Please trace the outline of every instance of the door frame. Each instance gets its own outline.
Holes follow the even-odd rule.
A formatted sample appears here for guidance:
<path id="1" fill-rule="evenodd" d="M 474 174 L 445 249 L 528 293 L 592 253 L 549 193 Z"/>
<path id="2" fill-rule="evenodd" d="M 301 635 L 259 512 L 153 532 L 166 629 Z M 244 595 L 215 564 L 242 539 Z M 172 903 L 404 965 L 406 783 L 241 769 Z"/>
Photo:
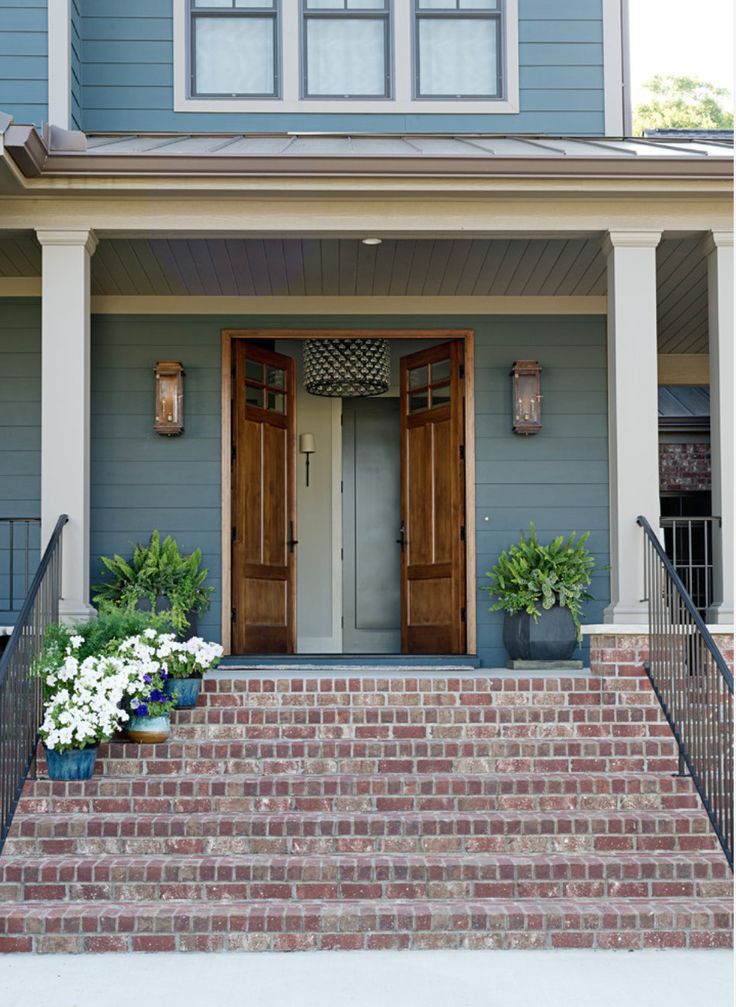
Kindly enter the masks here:
<path id="1" fill-rule="evenodd" d="M 465 407 L 464 414 L 465 464 L 466 553 L 466 654 L 475 656 L 477 649 L 475 430 L 475 394 L 474 389 L 475 355 L 474 350 L 475 330 L 439 328 L 433 329 L 376 329 L 348 328 L 335 330 L 322 328 L 256 329 L 222 329 L 221 334 L 221 591 L 222 597 L 221 622 L 222 644 L 226 655 L 231 653 L 232 567 L 231 544 L 232 509 L 232 392 L 233 340 L 302 340 L 321 337 L 338 339 L 379 338 L 394 340 L 420 340 L 463 341 Z"/>

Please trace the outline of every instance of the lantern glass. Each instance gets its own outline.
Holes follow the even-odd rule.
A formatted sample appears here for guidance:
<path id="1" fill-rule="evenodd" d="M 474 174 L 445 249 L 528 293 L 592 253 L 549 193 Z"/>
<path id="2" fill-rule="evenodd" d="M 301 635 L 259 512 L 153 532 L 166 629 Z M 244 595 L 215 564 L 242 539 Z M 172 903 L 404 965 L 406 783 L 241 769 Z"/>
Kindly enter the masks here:
<path id="1" fill-rule="evenodd" d="M 519 361 L 514 363 L 511 373 L 512 377 L 513 411 L 514 420 L 513 425 L 514 432 L 524 435 L 537 434 L 541 429 L 541 366 L 535 361 Z"/>
<path id="2" fill-rule="evenodd" d="M 161 362 L 155 367 L 156 389 L 156 406 L 154 430 L 160 434 L 170 436 L 181 434 L 183 430 L 183 378 L 184 372 L 181 364 L 176 362 Z"/>

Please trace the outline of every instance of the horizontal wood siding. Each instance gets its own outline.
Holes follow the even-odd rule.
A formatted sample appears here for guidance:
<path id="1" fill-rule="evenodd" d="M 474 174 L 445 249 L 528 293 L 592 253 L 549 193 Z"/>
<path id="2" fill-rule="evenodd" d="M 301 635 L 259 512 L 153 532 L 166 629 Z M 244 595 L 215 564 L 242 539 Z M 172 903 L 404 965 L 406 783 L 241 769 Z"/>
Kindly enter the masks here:
<path id="1" fill-rule="evenodd" d="M 4 299 L 0 305 L 0 517 L 40 517 L 41 420 L 41 320 L 40 301 L 36 299 Z M 12 617 L 21 607 L 25 585 L 23 531 L 19 528 L 15 541 L 14 556 L 14 602 L 12 614 L 5 611 L 9 605 L 9 575 L 10 543 L 8 528 L 0 523 L 0 625 L 12 624 Z M 32 565 L 39 560 L 39 531 L 34 527 L 29 538 Z"/>
<path id="2" fill-rule="evenodd" d="M 48 100 L 48 89 L 47 0 L 0 0 L 0 110 L 11 114 L 18 123 L 40 125 L 47 118 Z"/>
<path id="3" fill-rule="evenodd" d="M 542 536 L 591 530 L 591 547 L 598 563 L 593 589 L 596 600 L 587 606 L 586 620 L 598 623 L 609 597 L 608 550 L 608 496 L 605 322 L 603 318 L 453 318 L 412 318 L 411 328 L 475 328 L 476 336 L 477 543 L 479 587 L 498 555 L 533 520 Z M 219 343 L 221 328 L 294 328 L 295 318 L 192 317 L 170 318 L 97 316 L 93 324 L 92 533 L 93 581 L 99 578 L 99 555 L 117 551 L 130 552 L 132 542 L 143 540 L 154 527 L 175 535 L 184 549 L 201 546 L 216 592 L 214 605 L 200 626 L 210 636 L 219 638 L 220 537 Z M 185 366 L 185 434 L 179 438 L 161 438 L 152 433 L 153 367 L 158 359 L 179 359 Z M 516 359 L 538 359 L 543 367 L 543 430 L 539 435 L 523 439 L 510 430 L 510 365 Z M 478 650 L 485 664 L 500 666 L 505 660 L 501 639 L 501 615 L 488 613 L 488 595 L 479 594 Z M 407 318 L 329 317 L 302 318 L 304 328 L 406 328 Z"/>
<path id="4" fill-rule="evenodd" d="M 383 114 L 351 115 L 348 102 L 345 111 L 333 114 L 285 114 L 173 113 L 173 29 L 172 0 L 75 0 L 81 7 L 83 103 L 82 126 L 88 131 L 164 130 L 181 131 L 243 131 L 272 130 L 424 132 L 431 131 L 601 135 L 604 131 L 603 94 L 603 53 L 601 0 L 519 0 L 520 89 L 521 113 L 512 115 Z"/>

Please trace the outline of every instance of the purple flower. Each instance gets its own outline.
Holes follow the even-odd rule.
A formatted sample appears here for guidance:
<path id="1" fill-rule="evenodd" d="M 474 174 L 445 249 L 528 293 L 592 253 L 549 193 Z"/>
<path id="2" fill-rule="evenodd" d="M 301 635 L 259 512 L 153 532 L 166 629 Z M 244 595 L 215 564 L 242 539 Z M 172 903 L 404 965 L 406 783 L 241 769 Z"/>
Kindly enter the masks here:
<path id="1" fill-rule="evenodd" d="M 164 698 L 164 694 L 158 689 L 156 688 L 151 691 L 149 698 L 149 702 L 161 702 Z"/>
<path id="2" fill-rule="evenodd" d="M 150 675 L 146 674 L 143 679 L 145 683 L 150 684 L 152 680 Z"/>
<path id="3" fill-rule="evenodd" d="M 161 678 L 165 680 L 166 679 L 168 678 L 168 672 L 164 669 L 163 668 L 160 674 L 161 674 Z"/>
<path id="4" fill-rule="evenodd" d="M 136 715 L 143 716 L 148 716 L 148 706 L 144 703 L 139 703 L 135 711 Z"/>

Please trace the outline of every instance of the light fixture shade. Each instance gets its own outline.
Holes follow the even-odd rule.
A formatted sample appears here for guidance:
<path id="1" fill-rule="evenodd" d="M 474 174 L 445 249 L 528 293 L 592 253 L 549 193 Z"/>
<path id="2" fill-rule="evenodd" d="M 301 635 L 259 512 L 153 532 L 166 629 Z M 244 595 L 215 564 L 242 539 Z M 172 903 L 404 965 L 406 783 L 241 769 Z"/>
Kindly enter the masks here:
<path id="1" fill-rule="evenodd" d="M 390 344 L 388 339 L 345 339 L 326 338 L 305 340 L 304 349 L 304 386 L 310 394 L 331 397 L 366 397 L 384 394 L 389 390 L 391 374 Z"/>

